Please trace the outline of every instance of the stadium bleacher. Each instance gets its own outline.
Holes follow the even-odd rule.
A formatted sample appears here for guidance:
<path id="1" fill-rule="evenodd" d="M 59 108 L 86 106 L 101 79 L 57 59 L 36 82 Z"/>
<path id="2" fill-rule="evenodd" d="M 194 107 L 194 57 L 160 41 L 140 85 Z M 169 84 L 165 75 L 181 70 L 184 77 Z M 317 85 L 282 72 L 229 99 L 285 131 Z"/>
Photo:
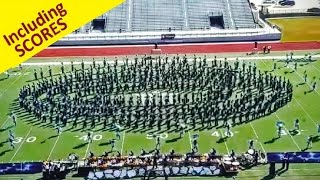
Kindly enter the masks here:
<path id="1" fill-rule="evenodd" d="M 106 23 L 104 32 L 130 32 L 153 31 L 196 30 L 215 28 L 210 23 L 210 16 L 216 16 L 223 18 L 223 24 L 219 26 L 222 29 L 256 28 L 250 5 L 247 0 L 178 0 L 180 1 L 172 0 L 126 0 L 123 4 L 97 18 L 105 18 Z M 80 32 L 85 33 L 90 27 L 91 23 L 89 23 L 84 27 L 80 28 Z"/>

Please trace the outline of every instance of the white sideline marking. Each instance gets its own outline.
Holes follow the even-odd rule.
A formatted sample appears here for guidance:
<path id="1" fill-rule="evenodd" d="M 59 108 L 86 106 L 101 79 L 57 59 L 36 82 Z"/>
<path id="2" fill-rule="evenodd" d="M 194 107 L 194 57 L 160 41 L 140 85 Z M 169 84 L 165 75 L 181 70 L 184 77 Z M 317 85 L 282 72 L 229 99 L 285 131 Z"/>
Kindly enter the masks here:
<path id="1" fill-rule="evenodd" d="M 60 137 L 61 133 L 60 133 L 57 138 L 55 142 L 53 147 L 52 148 L 48 157 L 47 160 L 50 160 L 50 158 L 53 152 Z"/>
<path id="2" fill-rule="evenodd" d="M 225 140 L 224 142 L 225 146 L 229 156 L 229 154 L 230 154 L 228 146 Z M 221 129 L 220 128 L 220 132 L 222 136 L 223 138 L 224 136 L 224 135 Z"/>
<path id="3" fill-rule="evenodd" d="M 251 122 L 250 121 L 250 125 L 257 139 L 258 140 L 261 147 L 265 154 L 266 154 L 266 153 L 265 149 L 260 141 L 258 136 Z"/>
<path id="4" fill-rule="evenodd" d="M 24 138 L 24 139 L 16 151 L 12 157 L 9 162 L 11 163 L 14 158 L 24 143 L 29 135 L 32 129 L 32 127 L 31 127 L 27 134 Z"/>
<path id="5" fill-rule="evenodd" d="M 123 138 L 121 148 L 121 152 L 120 152 L 122 156 L 123 154 L 122 155 L 124 146 L 125 134 L 125 130 L 123 133 Z"/>

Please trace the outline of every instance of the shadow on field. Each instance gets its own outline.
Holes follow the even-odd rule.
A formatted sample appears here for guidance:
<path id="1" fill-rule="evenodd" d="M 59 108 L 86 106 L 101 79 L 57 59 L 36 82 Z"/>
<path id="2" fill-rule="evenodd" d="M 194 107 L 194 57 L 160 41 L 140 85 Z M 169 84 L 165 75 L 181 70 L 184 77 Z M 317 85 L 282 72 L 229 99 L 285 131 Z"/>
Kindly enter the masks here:
<path id="1" fill-rule="evenodd" d="M 3 147 L 4 144 L 8 142 L 8 140 L 4 140 L 6 141 L 0 142 L 0 147 Z"/>
<path id="2" fill-rule="evenodd" d="M 273 175 L 267 175 L 262 178 L 260 179 L 263 180 L 270 180 L 275 178 L 275 176 Z"/>
<path id="3" fill-rule="evenodd" d="M 218 141 L 215 142 L 218 143 L 218 144 L 226 142 L 228 137 L 226 135 L 225 137 L 221 137 Z"/>
<path id="4" fill-rule="evenodd" d="M 58 137 L 58 135 L 53 135 L 49 137 L 47 138 L 50 139 Z"/>
<path id="5" fill-rule="evenodd" d="M 5 128 L 1 129 L 0 128 L 0 133 L 8 130 L 14 127 L 14 125 L 12 125 Z"/>
<path id="6" fill-rule="evenodd" d="M 295 130 L 290 130 L 289 133 L 293 136 L 297 135 L 298 133 L 299 135 L 299 131 Z"/>
<path id="7" fill-rule="evenodd" d="M 181 138 L 179 137 L 174 138 L 169 140 L 166 140 L 166 143 L 171 143 L 175 142 Z"/>
<path id="8" fill-rule="evenodd" d="M 302 82 L 298 84 L 297 83 L 296 87 L 306 84 L 305 82 Z"/>
<path id="9" fill-rule="evenodd" d="M 110 145 L 112 140 L 108 140 L 110 141 L 104 142 L 99 144 L 99 146 L 103 146 Z"/>
<path id="10" fill-rule="evenodd" d="M 11 150 L 5 150 L 1 152 L 0 153 L 0 157 L 4 155 L 8 152 L 13 151 Z"/>
<path id="11" fill-rule="evenodd" d="M 306 94 L 310 93 L 314 91 L 315 90 L 311 89 L 307 91 L 304 91 L 304 94 Z"/>
<path id="12" fill-rule="evenodd" d="M 279 137 L 274 138 L 276 137 L 272 138 L 271 140 L 264 142 L 264 144 L 271 144 L 275 142 L 275 141 L 279 139 Z"/>
<path id="13" fill-rule="evenodd" d="M 315 143 L 320 141 L 320 136 L 318 135 L 313 137 L 312 138 L 312 142 Z"/>
<path id="14" fill-rule="evenodd" d="M 83 147 L 87 145 L 89 143 L 87 142 L 85 143 L 83 143 L 78 145 L 72 148 L 74 149 L 78 149 Z"/>
<path id="15" fill-rule="evenodd" d="M 0 82 L 5 80 L 9 78 L 7 77 L 3 77 L 5 78 L 1 78 L 0 81 Z"/>

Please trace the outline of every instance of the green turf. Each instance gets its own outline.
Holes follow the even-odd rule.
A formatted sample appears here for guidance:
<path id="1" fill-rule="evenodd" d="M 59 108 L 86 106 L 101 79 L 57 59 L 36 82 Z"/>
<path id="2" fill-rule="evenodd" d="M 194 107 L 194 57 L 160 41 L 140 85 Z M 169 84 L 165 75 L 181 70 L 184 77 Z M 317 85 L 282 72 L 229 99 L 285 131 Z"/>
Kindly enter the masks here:
<path id="1" fill-rule="evenodd" d="M 320 122 L 320 106 L 318 102 L 320 101 L 320 85 L 320 60 L 309 64 L 303 63 L 299 63 L 299 69 L 293 73 L 291 68 L 283 67 L 283 63 L 277 62 L 279 69 L 270 73 L 290 79 L 294 86 L 294 97 L 292 101 L 271 115 L 255 120 L 250 123 L 233 127 L 234 136 L 228 139 L 224 142 L 218 142 L 225 129 L 216 129 L 200 131 L 191 131 L 182 138 L 174 141 L 179 135 L 176 133 L 169 133 L 167 139 L 163 140 L 161 151 L 165 153 L 172 148 L 181 153 L 189 152 L 191 147 L 189 135 L 199 132 L 199 149 L 201 153 L 206 153 L 213 147 L 217 150 L 219 154 L 225 154 L 234 149 L 238 155 L 247 150 L 247 140 L 252 139 L 257 140 L 255 146 L 263 151 L 271 152 L 278 151 L 298 151 L 305 148 L 307 136 L 316 134 L 316 124 Z M 13 127 L 12 121 L 7 116 L 16 100 L 20 88 L 29 81 L 33 79 L 33 69 L 43 68 L 46 73 L 48 66 L 24 66 L 21 72 L 16 69 L 9 70 L 12 75 L 9 79 L 5 79 L 5 74 L 0 74 L 0 125 L 2 129 L 0 139 L 0 162 L 35 161 L 42 161 L 48 158 L 56 160 L 66 158 L 68 154 L 72 152 L 77 154 L 82 158 L 86 156 L 86 152 L 92 151 L 97 155 L 110 150 L 110 146 L 107 142 L 116 136 L 113 132 L 104 131 L 100 130 L 102 126 L 97 126 L 93 131 L 97 138 L 101 135 L 103 139 L 94 141 L 90 145 L 78 138 L 86 135 L 86 132 L 72 130 L 63 132 L 61 136 L 57 136 L 54 128 L 42 127 L 35 118 L 27 119 L 18 116 L 18 123 L 17 127 Z M 123 132 L 121 136 L 121 140 L 116 142 L 116 148 L 126 154 L 131 150 L 138 154 L 142 148 L 148 150 L 152 150 L 155 146 L 155 140 L 146 138 L 148 131 L 141 133 Z M 298 117 L 301 121 L 300 124 L 302 131 L 300 135 L 286 135 L 274 142 L 269 141 L 276 136 L 275 122 L 280 119 L 286 122 L 286 128 L 289 130 L 293 128 L 293 120 Z M 311 168 L 319 168 L 319 165 L 313 164 L 308 165 L 293 165 L 297 169 L 301 169 L 301 171 L 290 171 L 284 174 L 295 176 L 301 175 L 307 177 L 309 174 L 311 180 L 315 176 L 320 175 L 320 171 L 307 172 Z M 267 173 L 267 167 L 258 167 L 256 171 L 251 170 L 242 172 L 239 178 L 248 179 L 262 178 Z M 16 137 L 22 137 L 21 142 L 17 143 L 15 150 L 10 150 L 9 144 L 5 142 L 8 137 L 8 129 L 13 129 Z M 265 71 L 271 71 L 274 62 L 266 57 L 266 60 L 256 60 L 258 69 Z M 309 85 L 313 80 L 314 75 L 318 86 L 314 92 L 303 94 L 310 89 Z M 306 69 L 308 76 L 308 84 L 296 86 L 302 82 L 302 74 Z M 320 151 L 320 142 L 315 142 L 309 151 Z M 54 73 L 58 73 L 60 69 L 58 65 L 53 67 Z M 216 137 L 211 135 L 215 130 L 220 137 Z M 33 142 L 27 142 L 33 140 L 33 136 L 37 139 Z M 46 59 L 45 61 L 55 61 L 52 59 Z M 38 59 L 33 61 L 42 61 Z"/>

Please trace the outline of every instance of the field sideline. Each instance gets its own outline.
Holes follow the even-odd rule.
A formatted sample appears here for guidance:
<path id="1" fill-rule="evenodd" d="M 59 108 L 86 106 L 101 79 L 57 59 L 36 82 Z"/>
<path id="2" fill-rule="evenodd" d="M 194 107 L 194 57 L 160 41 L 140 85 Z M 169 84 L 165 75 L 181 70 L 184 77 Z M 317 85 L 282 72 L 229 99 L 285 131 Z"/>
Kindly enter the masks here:
<path id="1" fill-rule="evenodd" d="M 199 134 L 199 149 L 201 153 L 207 153 L 213 146 L 219 154 L 227 154 L 233 149 L 238 155 L 247 150 L 247 141 L 254 138 L 256 148 L 262 151 L 268 152 L 285 151 L 299 151 L 305 148 L 307 136 L 316 134 L 317 124 L 320 123 L 320 115 L 318 102 L 320 101 L 320 61 L 316 61 L 308 64 L 304 62 L 300 62 L 297 72 L 293 70 L 293 63 L 288 67 L 283 67 L 284 63 L 275 61 L 280 69 L 270 73 L 290 79 L 294 86 L 294 97 L 292 101 L 276 112 L 268 116 L 253 121 L 247 124 L 237 126 L 232 128 L 233 136 L 224 142 L 219 141 L 224 134 L 225 129 L 206 129 L 202 131 L 189 131 L 183 138 L 179 139 L 177 132 L 164 133 L 160 134 L 163 139 L 161 150 L 163 152 L 167 152 L 172 148 L 181 153 L 185 153 L 190 151 L 190 136 L 194 134 Z M 45 76 L 48 75 L 47 69 L 47 65 L 42 64 L 33 65 L 32 62 L 44 62 L 40 59 L 36 59 L 28 62 L 29 64 L 24 66 L 21 72 L 15 68 L 10 71 L 11 77 L 5 80 L 5 74 L 0 74 L 0 99 L 2 103 L 0 105 L 0 127 L 1 131 L 0 142 L 0 162 L 35 161 L 40 161 L 50 159 L 65 159 L 70 152 L 78 154 L 82 159 L 91 151 L 98 155 L 110 150 L 109 140 L 115 137 L 114 132 L 102 131 L 100 125 L 93 129 L 94 135 L 93 143 L 85 143 L 84 138 L 87 131 L 81 131 L 81 129 L 64 129 L 62 135 L 57 135 L 53 127 L 49 125 L 43 125 L 35 119 L 26 119 L 18 115 L 18 126 L 14 127 L 11 120 L 7 115 L 13 106 L 17 103 L 16 99 L 20 88 L 25 84 L 32 83 L 33 77 L 33 69 L 44 68 Z M 121 138 L 116 144 L 116 148 L 126 155 L 131 150 L 138 154 L 142 148 L 148 150 L 153 150 L 155 146 L 155 140 L 147 136 L 147 132 L 139 133 L 128 132 L 122 131 Z M 271 71 L 273 64 L 272 57 L 262 57 L 258 54 L 256 60 L 248 60 L 245 62 L 256 62 L 259 70 L 266 71 Z M 286 133 L 281 139 L 271 142 L 272 138 L 276 136 L 275 122 L 282 119 L 286 124 Z M 9 129 L 13 129 L 17 138 L 14 150 L 10 150 L 9 145 L 6 141 Z M 288 132 L 293 128 L 293 120 L 298 117 L 300 119 L 301 129 L 300 134 L 292 135 Z M 308 76 L 307 84 L 296 86 L 303 82 L 302 75 L 306 69 Z M 318 83 L 315 91 L 305 94 L 304 92 L 309 91 L 311 85 L 314 81 Z M 320 142 L 314 142 L 313 148 L 308 151 L 320 151 Z M 318 167 L 318 165 L 300 165 L 296 168 L 309 169 Z M 59 62 L 66 59 L 45 59 L 46 62 Z M 52 66 L 54 74 L 59 72 L 59 66 Z M 302 58 L 304 53 L 300 53 L 298 58 Z M 65 65 L 67 70 L 71 66 Z M 89 62 L 92 59 L 84 59 Z M 281 56 L 285 58 L 284 52 Z M 208 58 L 213 57 L 209 54 Z M 98 57 L 95 61 L 99 61 Z"/>

